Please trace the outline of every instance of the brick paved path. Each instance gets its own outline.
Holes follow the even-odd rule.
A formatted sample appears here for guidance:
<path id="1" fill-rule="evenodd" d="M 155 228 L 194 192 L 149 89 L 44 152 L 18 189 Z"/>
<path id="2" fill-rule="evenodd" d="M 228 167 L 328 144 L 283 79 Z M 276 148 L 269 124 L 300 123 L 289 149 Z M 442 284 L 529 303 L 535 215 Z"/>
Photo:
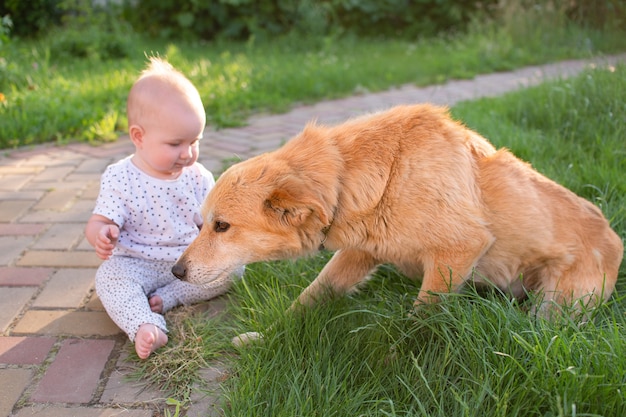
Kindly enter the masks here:
<path id="1" fill-rule="evenodd" d="M 84 144 L 74 144 L 58 147 L 44 146 L 7 152 L 0 159 L 0 416 L 89 417 L 117 416 L 142 417 L 161 416 L 164 405 L 163 394 L 126 379 L 128 368 L 125 358 L 125 337 L 106 315 L 93 288 L 94 274 L 100 262 L 83 236 L 83 229 L 97 196 L 100 176 L 107 165 L 132 152 L 131 142 L 124 137 L 115 143 L 94 147 Z M 524 68 L 517 71 L 480 76 L 472 80 L 450 82 L 444 85 L 422 88 L 407 86 L 375 94 L 368 94 L 296 108 L 283 115 L 261 115 L 250 118 L 248 127 L 209 131 L 201 143 L 201 161 L 215 174 L 219 173 L 224 159 L 236 157 L 243 159 L 276 148 L 302 129 L 306 122 L 314 118 L 327 123 L 340 122 L 352 116 L 402 103 L 428 102 L 451 105 L 461 100 L 497 95 L 553 77 L 573 75 L 592 63 L 588 61 L 568 61 L 550 65 Z M 186 416 L 221 415 L 214 405 L 216 395 L 197 395 Z M 596 65 L 610 65 L 626 60 L 626 54 L 595 60 Z M 220 372 L 219 368 L 205 370 L 207 379 L 217 380 Z"/>

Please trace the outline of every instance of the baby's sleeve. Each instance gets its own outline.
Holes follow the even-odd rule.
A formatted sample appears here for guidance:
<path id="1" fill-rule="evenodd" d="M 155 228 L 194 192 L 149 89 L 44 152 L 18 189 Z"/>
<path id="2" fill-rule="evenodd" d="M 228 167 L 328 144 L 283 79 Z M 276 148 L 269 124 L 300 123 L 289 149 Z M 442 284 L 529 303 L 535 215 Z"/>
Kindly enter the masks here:
<path id="1" fill-rule="evenodd" d="M 127 204 L 126 206 L 127 197 L 124 193 L 125 187 L 119 173 L 114 173 L 110 166 L 105 171 L 101 178 L 100 189 L 93 212 L 93 214 L 101 215 L 109 219 L 118 225 L 121 229 L 128 215 Z"/>

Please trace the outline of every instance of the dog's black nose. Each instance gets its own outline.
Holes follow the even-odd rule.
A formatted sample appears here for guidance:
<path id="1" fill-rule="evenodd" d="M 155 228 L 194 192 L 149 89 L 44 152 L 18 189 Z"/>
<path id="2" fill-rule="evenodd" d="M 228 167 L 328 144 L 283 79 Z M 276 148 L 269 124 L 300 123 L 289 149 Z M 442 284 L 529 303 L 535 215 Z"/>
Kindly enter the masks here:
<path id="1" fill-rule="evenodd" d="M 186 268 L 178 263 L 176 263 L 172 268 L 172 273 L 179 279 L 183 280 L 186 276 L 186 272 L 187 272 Z"/>

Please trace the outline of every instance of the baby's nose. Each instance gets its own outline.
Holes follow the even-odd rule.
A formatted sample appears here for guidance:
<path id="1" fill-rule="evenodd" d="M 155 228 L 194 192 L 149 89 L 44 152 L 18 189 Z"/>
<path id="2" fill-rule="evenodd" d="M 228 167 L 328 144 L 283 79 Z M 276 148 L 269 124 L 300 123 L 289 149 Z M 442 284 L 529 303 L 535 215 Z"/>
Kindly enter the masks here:
<path id="1" fill-rule="evenodd" d="M 180 158 L 185 160 L 193 157 L 193 148 L 191 147 L 189 147 L 182 151 Z"/>

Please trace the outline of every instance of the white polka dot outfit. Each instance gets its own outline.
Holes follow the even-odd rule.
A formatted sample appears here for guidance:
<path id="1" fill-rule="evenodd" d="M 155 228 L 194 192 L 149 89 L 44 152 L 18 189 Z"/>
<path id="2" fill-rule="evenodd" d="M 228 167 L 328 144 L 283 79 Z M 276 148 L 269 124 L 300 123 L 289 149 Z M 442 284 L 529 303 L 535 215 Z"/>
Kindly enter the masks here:
<path id="1" fill-rule="evenodd" d="M 164 315 L 151 312 L 148 300 L 152 295 L 159 295 L 163 301 L 163 313 L 180 304 L 186 305 L 215 297 L 224 293 L 230 288 L 231 279 L 200 287 L 178 280 L 171 272 L 171 267 L 197 235 L 202 222 L 200 207 L 214 183 L 213 175 L 198 163 L 184 169 L 176 180 L 163 180 L 149 176 L 135 166 L 129 157 L 107 167 L 101 179 L 101 188 L 93 213 L 101 215 L 115 222 L 120 227 L 120 235 L 112 256 L 101 264 L 96 275 L 96 290 L 109 316 L 133 341 L 139 326 L 145 323 L 155 324 L 167 333 Z"/>
<path id="2" fill-rule="evenodd" d="M 200 214 L 200 206 L 215 182 L 211 173 L 198 163 L 184 169 L 180 176 L 174 180 L 163 180 L 149 176 L 134 165 L 130 156 L 106 168 L 101 180 L 101 187 L 94 212 L 111 220 L 117 224 L 121 231 L 114 255 L 148 259 L 176 261 L 188 245 L 194 240 L 203 221 Z"/>

